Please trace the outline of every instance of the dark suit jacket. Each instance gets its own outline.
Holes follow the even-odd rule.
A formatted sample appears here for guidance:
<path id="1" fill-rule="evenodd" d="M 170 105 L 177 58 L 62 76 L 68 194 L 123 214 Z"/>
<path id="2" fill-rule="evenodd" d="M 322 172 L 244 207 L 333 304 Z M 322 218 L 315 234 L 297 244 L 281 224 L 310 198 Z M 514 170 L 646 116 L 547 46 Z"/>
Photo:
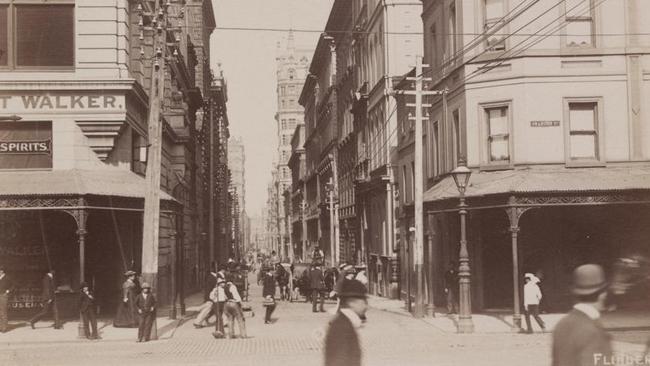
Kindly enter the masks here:
<path id="1" fill-rule="evenodd" d="M 309 270 L 310 285 L 311 289 L 314 289 L 321 290 L 325 288 L 324 283 L 324 276 L 322 270 L 318 268 L 313 268 Z"/>
<path id="2" fill-rule="evenodd" d="M 136 301 L 136 305 L 137 309 L 142 311 L 142 313 L 150 313 L 154 311 L 155 311 L 156 301 L 156 300 L 153 294 L 149 293 L 147 296 L 146 301 L 142 293 L 137 296 Z"/>
<path id="3" fill-rule="evenodd" d="M 5 276 L 1 279 L 0 280 L 0 295 L 1 295 L 5 294 L 7 290 L 12 291 L 13 289 L 13 284 L 11 283 L 9 278 L 7 274 L 5 272 Z"/>
<path id="4" fill-rule="evenodd" d="M 330 323 L 325 339 L 325 366 L 361 366 L 361 349 L 356 331 L 348 318 L 339 311 Z"/>
<path id="5" fill-rule="evenodd" d="M 80 295 L 79 302 L 79 311 L 82 312 L 91 311 L 95 311 L 95 301 L 94 297 L 91 292 L 90 295 L 93 296 L 92 298 L 82 291 Z"/>
<path id="6" fill-rule="evenodd" d="M 588 366 L 601 365 L 603 358 L 600 358 L 600 362 L 596 364 L 594 355 L 601 354 L 611 362 L 612 350 L 610 336 L 602 327 L 598 321 L 593 320 L 579 310 L 574 309 L 558 323 L 553 332 L 552 366 Z"/>
<path id="7" fill-rule="evenodd" d="M 217 280 L 217 276 L 213 275 L 211 274 L 213 273 L 207 273 L 206 278 L 204 290 L 204 301 L 206 301 L 210 300 L 210 294 L 216 285 Z"/>
<path id="8" fill-rule="evenodd" d="M 54 278 L 50 278 L 50 276 L 46 274 L 43 279 L 42 282 L 42 301 L 46 301 L 53 300 L 55 295 L 55 287 Z"/>

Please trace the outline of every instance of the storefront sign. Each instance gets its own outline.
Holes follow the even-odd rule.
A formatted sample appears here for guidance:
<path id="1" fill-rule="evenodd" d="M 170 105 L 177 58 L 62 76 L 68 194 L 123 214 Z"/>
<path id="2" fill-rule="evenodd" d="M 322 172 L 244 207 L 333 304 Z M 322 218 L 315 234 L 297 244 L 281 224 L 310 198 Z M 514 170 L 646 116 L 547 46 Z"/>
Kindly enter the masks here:
<path id="1" fill-rule="evenodd" d="M 558 120 L 538 120 L 534 121 L 531 121 L 530 124 L 531 127 L 556 127 L 560 125 L 560 121 Z"/>
<path id="2" fill-rule="evenodd" d="M 87 111 L 110 110 L 121 110 L 125 108 L 125 100 L 124 96 L 118 95 L 109 95 L 89 94 L 87 95 L 0 95 L 0 113 L 10 113 L 19 115 L 22 113 L 52 111 Z"/>
<path id="3" fill-rule="evenodd" d="M 51 154 L 51 140 L 45 140 L 43 141 L 12 141 L 10 142 L 0 141 L 0 154 Z"/>
<path id="4" fill-rule="evenodd" d="M 19 121 L 17 122 L 0 122 L 0 169 L 43 169 L 52 167 L 52 124 L 48 121 Z"/>

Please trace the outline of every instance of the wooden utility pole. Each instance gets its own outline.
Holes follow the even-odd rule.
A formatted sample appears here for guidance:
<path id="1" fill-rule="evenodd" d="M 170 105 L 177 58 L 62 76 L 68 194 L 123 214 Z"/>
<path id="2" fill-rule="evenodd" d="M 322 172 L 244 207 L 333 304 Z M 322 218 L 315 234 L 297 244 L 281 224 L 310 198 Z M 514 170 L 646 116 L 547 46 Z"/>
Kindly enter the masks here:
<path id="1" fill-rule="evenodd" d="M 340 260 L 340 239 L 339 216 L 339 206 L 338 202 L 335 202 L 333 209 L 334 214 L 333 215 L 334 235 L 333 240 L 334 244 L 335 262 L 331 265 L 336 266 Z M 330 154 L 330 156 L 332 167 L 333 183 L 332 188 L 334 192 L 333 196 L 337 198 L 339 197 L 338 192 L 338 184 L 339 180 L 338 173 L 337 161 L 334 154 Z"/>
<path id="2" fill-rule="evenodd" d="M 330 248 L 331 266 L 334 267 L 335 265 L 336 250 L 335 249 L 335 242 L 334 238 L 335 234 L 334 221 L 335 220 L 334 213 L 334 183 L 331 177 L 327 185 L 329 210 L 330 222 L 329 228 L 330 230 Z"/>
<path id="3" fill-rule="evenodd" d="M 407 107 L 415 107 L 415 117 L 409 115 L 409 119 L 415 120 L 415 152 L 414 161 L 415 169 L 414 214 L 415 230 L 414 234 L 415 240 L 413 254 L 414 270 L 416 274 L 415 301 L 412 314 L 416 317 L 424 317 L 425 313 L 424 267 L 424 236 L 423 193 L 424 189 L 423 166 L 423 121 L 429 119 L 422 116 L 422 108 L 429 108 L 432 104 L 422 104 L 422 95 L 435 95 L 443 93 L 442 91 L 423 91 L 423 81 L 429 81 L 432 79 L 423 77 L 423 68 L 429 66 L 422 64 L 422 56 L 416 56 L 415 76 L 406 79 L 415 81 L 415 91 L 405 91 L 404 94 L 415 95 L 415 104 L 407 103 Z"/>
<path id="4" fill-rule="evenodd" d="M 160 209 L 160 194 L 162 151 L 162 132 L 163 128 L 162 113 L 165 83 L 165 61 L 167 50 L 166 38 L 167 6 L 161 6 L 160 1 L 154 1 L 154 8 L 151 14 L 151 27 L 153 31 L 153 49 L 151 73 L 151 88 L 149 94 L 148 136 L 149 146 L 146 171 L 146 187 L 144 207 L 142 253 L 142 280 L 150 284 L 154 293 L 156 293 L 159 247 Z M 152 328 L 152 335 L 156 340 L 156 324 Z"/>

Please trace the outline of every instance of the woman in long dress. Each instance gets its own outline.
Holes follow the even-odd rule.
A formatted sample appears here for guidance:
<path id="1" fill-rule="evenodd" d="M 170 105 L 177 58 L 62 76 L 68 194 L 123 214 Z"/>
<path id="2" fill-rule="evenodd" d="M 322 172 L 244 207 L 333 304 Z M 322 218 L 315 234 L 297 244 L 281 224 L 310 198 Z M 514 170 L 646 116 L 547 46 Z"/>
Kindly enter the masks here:
<path id="1" fill-rule="evenodd" d="M 138 293 L 138 289 L 135 280 L 136 273 L 132 271 L 128 271 L 124 274 L 127 278 L 122 286 L 122 297 L 118 307 L 116 316 L 113 323 L 114 327 L 131 328 L 138 328 L 138 315 L 135 303 Z"/>

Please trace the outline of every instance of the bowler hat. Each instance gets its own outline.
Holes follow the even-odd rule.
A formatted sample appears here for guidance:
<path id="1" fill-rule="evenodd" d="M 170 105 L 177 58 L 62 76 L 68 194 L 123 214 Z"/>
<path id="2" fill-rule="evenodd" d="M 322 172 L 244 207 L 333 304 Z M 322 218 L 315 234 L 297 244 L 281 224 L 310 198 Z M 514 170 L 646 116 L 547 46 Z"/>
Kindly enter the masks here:
<path id="1" fill-rule="evenodd" d="M 149 283 L 145 282 L 143 284 L 142 282 L 141 288 L 143 289 L 147 289 L 145 288 L 151 289 L 151 285 Z"/>
<path id="2" fill-rule="evenodd" d="M 580 266 L 573 271 L 573 282 L 572 293 L 575 295 L 582 296 L 591 295 L 599 292 L 606 288 L 608 285 L 603 268 L 601 266 L 594 264 L 586 264 Z"/>
<path id="3" fill-rule="evenodd" d="M 341 290 L 338 296 L 341 298 L 366 298 L 367 289 L 360 281 L 352 279 L 353 280 L 345 279 L 342 283 Z"/>
<path id="4" fill-rule="evenodd" d="M 222 278 L 218 278 L 216 283 L 218 284 L 216 285 L 227 282 L 223 279 Z"/>
<path id="5" fill-rule="evenodd" d="M 136 275 L 136 272 L 132 271 L 133 270 L 129 270 L 125 272 L 124 275 L 124 276 L 128 276 L 127 277 L 132 275 Z"/>

